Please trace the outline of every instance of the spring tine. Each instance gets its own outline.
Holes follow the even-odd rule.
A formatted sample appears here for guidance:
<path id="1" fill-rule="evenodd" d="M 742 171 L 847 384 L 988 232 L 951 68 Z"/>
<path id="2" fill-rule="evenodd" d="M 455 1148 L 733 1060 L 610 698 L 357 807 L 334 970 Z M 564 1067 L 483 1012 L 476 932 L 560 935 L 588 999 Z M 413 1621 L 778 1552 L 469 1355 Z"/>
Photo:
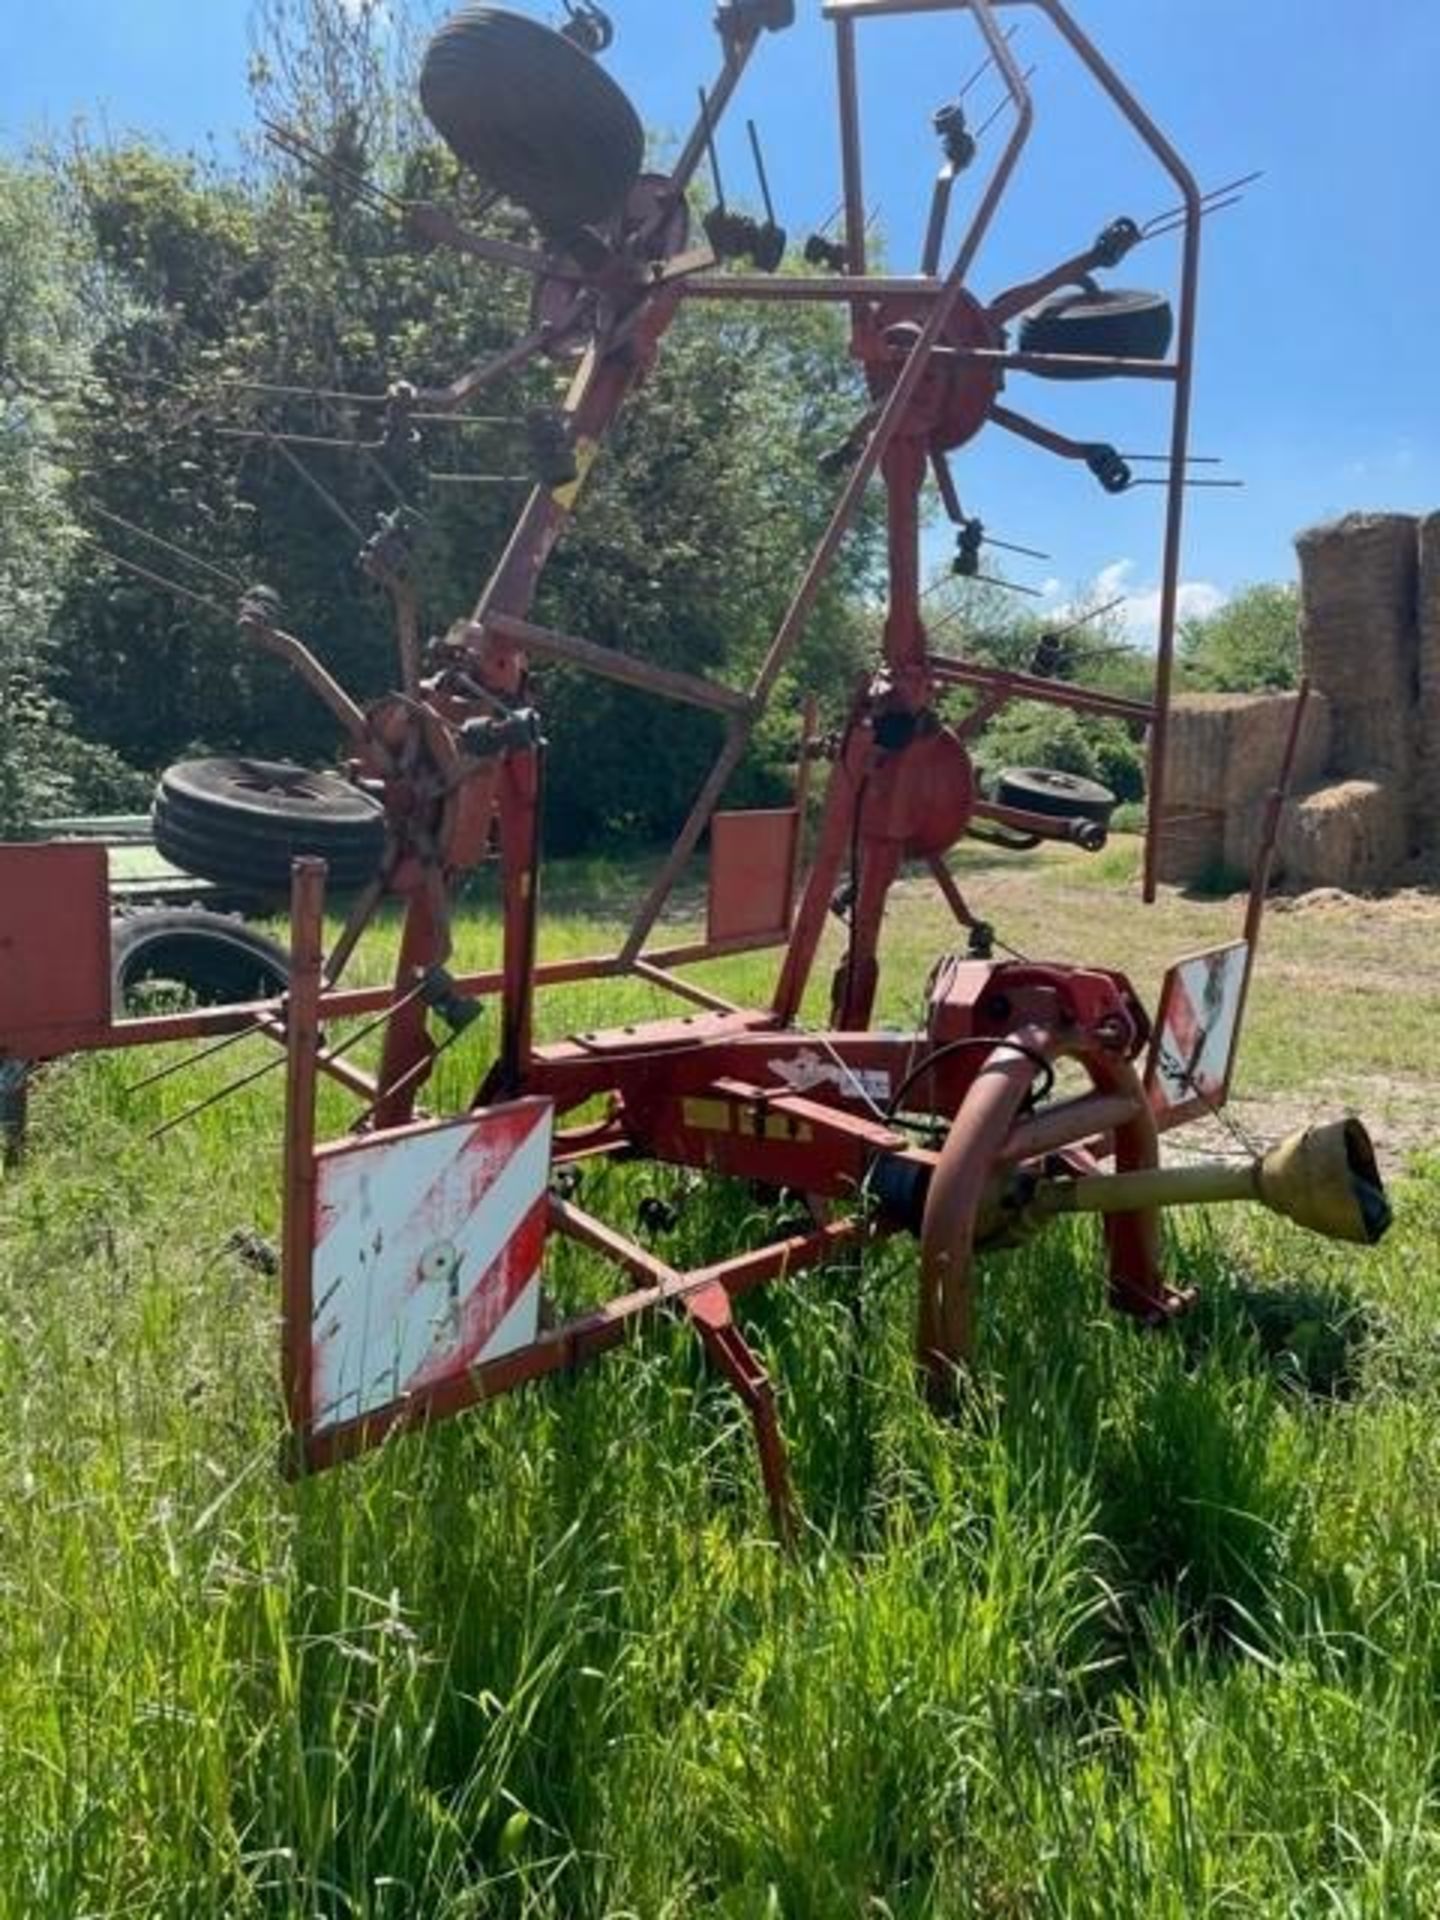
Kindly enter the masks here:
<path id="1" fill-rule="evenodd" d="M 1137 463 L 1170 464 L 1173 457 L 1167 453 L 1146 453 L 1124 452 L 1119 456 L 1124 460 Z M 1185 459 L 1187 465 L 1199 465 L 1214 466 L 1223 464 L 1223 458 L 1218 456 L 1200 456 L 1186 454 Z"/>
<path id="2" fill-rule="evenodd" d="M 747 130 L 756 169 L 767 220 L 773 228 L 776 224 L 774 209 L 763 154 L 755 121 L 751 118 L 747 123 Z"/>
<path id="3" fill-rule="evenodd" d="M 966 96 L 994 64 L 994 54 L 987 54 L 987 56 L 962 85 L 956 99 L 963 101 Z M 1019 30 L 1019 22 L 1008 28 L 1002 36 L 1006 43 L 1012 42 Z"/>
<path id="4" fill-rule="evenodd" d="M 698 90 L 702 126 L 711 170 L 718 212 L 722 214 L 727 210 L 707 91 L 702 85 Z"/>
<path id="5" fill-rule="evenodd" d="M 1040 589 L 1007 580 L 1000 577 L 978 573 L 967 577 L 973 582 L 999 588 L 1029 597 L 1044 598 Z"/>
<path id="6" fill-rule="evenodd" d="M 262 123 L 271 141 L 317 169 L 325 171 L 348 183 L 377 202 L 403 212 L 406 204 L 404 200 L 327 155 L 306 138 L 280 123 L 262 117 Z"/>
<path id="7" fill-rule="evenodd" d="M 1129 595 L 1120 595 L 1099 607 L 1086 611 L 1050 635 L 1053 640 L 1063 638 L 1085 626 L 1116 611 L 1125 605 Z"/>
<path id="8" fill-rule="evenodd" d="M 208 1098 L 159 1126 L 144 1137 L 145 1144 L 154 1143 L 270 1074 L 285 1064 L 286 1055 L 278 1054 L 257 1069 L 224 1087 Z"/>
<path id="9" fill-rule="evenodd" d="M 1048 553 L 1002 539 L 996 537 L 987 533 L 984 538 L 984 545 L 1040 561 L 1049 561 L 1053 557 Z"/>
<path id="10" fill-rule="evenodd" d="M 92 536 L 86 534 L 98 555 L 112 564 L 177 597 L 195 604 L 233 625 L 235 617 L 234 609 L 226 609 L 209 597 L 155 572 L 104 547 Z"/>
<path id="11" fill-rule="evenodd" d="M 264 437 L 273 445 L 304 483 L 309 486 L 321 501 L 363 546 L 366 540 L 364 531 L 343 506 L 282 439 L 267 432 Z"/>
<path id="12" fill-rule="evenodd" d="M 360 453 L 369 449 L 370 444 L 356 439 L 298 434 L 278 431 L 263 427 L 248 429 L 230 427 L 218 427 L 213 430 L 217 437 L 251 442 L 260 441 L 279 447 L 294 446 L 339 450 L 351 453 Z"/>
<path id="13" fill-rule="evenodd" d="M 409 420 L 424 424 L 442 424 L 464 429 L 475 428 L 520 428 L 524 423 L 513 416 L 485 416 L 440 412 L 415 412 L 408 415 Z"/>
<path id="14" fill-rule="evenodd" d="M 236 576 L 195 555 L 158 535 L 90 501 L 86 509 L 103 520 L 171 554 L 238 592 L 244 592 L 246 583 Z"/>
<path id="15" fill-rule="evenodd" d="M 1182 230 L 1186 223 L 1184 214 L 1164 221 L 1160 224 L 1145 229 L 1142 233 L 1142 242 Z M 1200 210 L 1200 217 L 1204 219 L 1212 214 L 1240 204 L 1242 196 L 1236 196 L 1203 205 Z"/>
<path id="16" fill-rule="evenodd" d="M 986 118 L 975 130 L 973 137 L 977 143 L 1012 103 L 1008 92 Z M 1037 63 L 1032 63 L 1021 75 L 1022 82 L 1028 83 L 1039 69 Z"/>
<path id="17" fill-rule="evenodd" d="M 163 1082 L 183 1071 L 217 1056 L 247 1039 L 258 1037 L 264 1030 L 263 1022 L 254 1022 L 194 1053 L 190 1053 L 135 1082 L 122 1086 L 120 1090 L 122 1098 L 130 1098 Z"/>
<path id="18" fill-rule="evenodd" d="M 527 475 L 479 474 L 452 472 L 430 471 L 425 475 L 430 484 L 447 485 L 519 486 L 529 487 L 534 484 L 533 476 Z"/>
<path id="19" fill-rule="evenodd" d="M 334 402 L 358 406 L 383 406 L 388 395 L 371 393 L 365 394 L 298 385 L 292 385 L 229 377 L 215 384 L 239 391 L 253 392 L 279 397 L 312 399 L 318 402 Z"/>
<path id="20" fill-rule="evenodd" d="M 1239 195 L 1243 189 L 1263 178 L 1264 169 L 1258 169 L 1207 192 L 1201 196 L 1201 209 L 1225 196 Z M 1183 202 L 1155 216 L 1141 228 L 1146 237 L 1163 222 L 1167 222 L 1178 217 L 1182 219 L 1187 211 Z"/>
<path id="21" fill-rule="evenodd" d="M 1247 483 L 1241 478 L 1226 478 L 1190 477 L 1186 476 L 1181 484 L 1188 489 L 1243 489 Z M 1170 476 L 1147 476 L 1132 479 L 1131 487 L 1168 487 L 1171 483 Z"/>

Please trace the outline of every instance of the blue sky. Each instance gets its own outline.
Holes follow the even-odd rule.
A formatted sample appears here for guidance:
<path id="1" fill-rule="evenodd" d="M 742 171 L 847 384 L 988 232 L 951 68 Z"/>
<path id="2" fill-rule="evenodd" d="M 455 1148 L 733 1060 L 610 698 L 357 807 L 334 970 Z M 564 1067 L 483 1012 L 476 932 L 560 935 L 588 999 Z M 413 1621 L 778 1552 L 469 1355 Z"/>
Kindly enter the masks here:
<path id="1" fill-rule="evenodd" d="M 1433 215 L 1440 178 L 1440 6 L 1412 0 L 1074 0 L 1074 11 L 1209 187 L 1259 167 L 1266 178 L 1206 228 L 1194 450 L 1223 456 L 1246 490 L 1191 494 L 1184 567 L 1188 605 L 1201 609 L 1248 581 L 1293 574 L 1292 533 L 1315 519 L 1356 507 L 1440 507 L 1440 374 L 1435 367 L 1440 270 Z M 50 0 L 43 22 L 12 0 L 0 15 L 0 141 L 14 148 L 39 126 L 62 130 L 77 114 L 118 134 L 138 129 L 184 149 L 215 139 L 225 151 L 246 124 L 247 0 Z M 1035 64 L 1036 134 L 972 279 L 983 296 L 1083 246 L 1115 214 L 1148 217 L 1174 195 L 1038 15 L 1021 10 L 1017 52 Z M 1136 633 L 1147 627 L 1158 563 L 1160 491 L 1107 499 L 1084 472 L 989 431 L 959 457 L 963 496 L 997 534 L 1048 550 L 1051 561 L 1013 571 L 1058 599 L 1087 579 L 1130 591 Z M 975 29 L 961 14 L 864 24 L 867 190 L 896 268 L 913 264 L 937 156 L 929 116 L 977 64 Z M 761 125 L 781 219 L 803 237 L 839 200 L 830 37 L 817 0 L 799 0 L 797 27 L 763 42 L 723 147 L 731 198 L 748 179 L 742 119 L 752 112 Z M 713 0 L 609 0 L 619 33 L 608 63 L 653 129 L 688 126 L 697 85 L 714 67 Z M 1009 402 L 1079 434 L 1145 450 L 1163 446 L 1163 390 L 1112 382 L 1070 389 L 1015 376 Z M 1136 252 L 1115 277 L 1120 283 L 1168 287 L 1176 259 L 1164 240 Z M 970 98 L 982 110 L 1000 96 L 992 76 Z M 520 0 L 522 10 L 554 18 L 557 0 Z M 982 160 L 998 152 L 999 126 L 982 148 Z"/>

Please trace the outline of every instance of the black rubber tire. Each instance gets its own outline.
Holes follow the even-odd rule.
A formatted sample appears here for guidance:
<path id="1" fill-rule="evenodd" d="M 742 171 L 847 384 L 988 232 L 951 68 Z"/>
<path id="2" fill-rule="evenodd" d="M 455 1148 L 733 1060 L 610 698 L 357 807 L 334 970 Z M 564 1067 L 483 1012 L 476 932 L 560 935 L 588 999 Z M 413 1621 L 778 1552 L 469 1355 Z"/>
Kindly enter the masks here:
<path id="1" fill-rule="evenodd" d="M 193 1004 L 214 1006 L 272 998 L 286 991 L 291 973 L 284 949 L 235 918 L 197 909 L 161 909 L 117 916 L 111 923 L 112 1008 L 116 1017 L 135 1009 L 139 990 L 146 982 L 183 989 Z"/>
<path id="2" fill-rule="evenodd" d="M 347 889 L 366 884 L 377 871 L 384 848 L 384 815 L 378 802 L 334 773 L 317 773 L 290 764 L 246 759 L 215 759 L 178 763 L 161 777 L 153 809 L 154 842 L 162 855 L 183 870 L 209 880 L 261 894 L 284 894 L 288 888 L 294 858 L 313 855 L 327 861 L 331 887 Z"/>
<path id="3" fill-rule="evenodd" d="M 1163 361 L 1173 334 L 1173 313 L 1169 300 L 1161 294 L 1138 290 L 1113 289 L 1100 291 L 1061 291 L 1042 302 L 1022 319 L 1019 342 L 1022 352 Z M 1051 371 L 1045 377 L 1075 379 L 1107 377 L 1100 373 Z"/>
<path id="4" fill-rule="evenodd" d="M 1056 770 L 1028 767 L 1005 769 L 995 782 L 994 797 L 997 804 L 1049 817 L 1083 819 L 1107 828 L 1118 800 L 1115 794 L 1099 783 Z"/>
<path id="5" fill-rule="evenodd" d="M 471 4 L 452 17 L 432 36 L 423 63 L 418 91 L 425 114 L 455 156 L 487 184 L 528 211 L 546 236 L 562 240 L 584 226 L 605 222 L 620 211 L 639 174 L 644 155 L 644 129 L 628 98 L 596 61 L 558 33 L 527 17 L 494 7 Z"/>

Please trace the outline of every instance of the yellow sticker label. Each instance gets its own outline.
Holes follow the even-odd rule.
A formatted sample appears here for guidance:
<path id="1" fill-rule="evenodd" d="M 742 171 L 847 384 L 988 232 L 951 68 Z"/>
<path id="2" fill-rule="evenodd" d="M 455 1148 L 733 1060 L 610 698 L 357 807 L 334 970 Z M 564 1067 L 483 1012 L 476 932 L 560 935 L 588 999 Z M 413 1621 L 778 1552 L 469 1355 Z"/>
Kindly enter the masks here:
<path id="1" fill-rule="evenodd" d="M 571 481 L 552 490 L 552 499 L 567 512 L 572 511 L 586 483 L 599 452 L 599 442 L 589 437 L 578 440 L 575 449 L 576 477 Z"/>

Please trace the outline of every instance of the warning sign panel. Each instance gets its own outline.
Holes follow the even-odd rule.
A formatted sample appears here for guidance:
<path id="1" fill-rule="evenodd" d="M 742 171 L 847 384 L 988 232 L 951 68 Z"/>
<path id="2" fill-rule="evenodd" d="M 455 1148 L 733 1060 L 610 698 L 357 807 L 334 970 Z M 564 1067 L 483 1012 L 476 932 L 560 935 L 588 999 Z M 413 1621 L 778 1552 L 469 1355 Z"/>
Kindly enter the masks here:
<path id="1" fill-rule="evenodd" d="M 1224 1105 L 1233 1074 L 1250 954 L 1249 943 L 1239 941 L 1175 963 L 1166 976 L 1145 1080 L 1151 1104 L 1162 1127 L 1171 1126 Z"/>
<path id="2" fill-rule="evenodd" d="M 553 1109 L 549 1101 L 527 1099 L 451 1122 L 319 1149 L 311 1289 L 310 1366 L 311 1433 L 316 1437 L 383 1411 L 535 1341 L 539 1325 L 541 1265 L 546 1237 Z"/>

